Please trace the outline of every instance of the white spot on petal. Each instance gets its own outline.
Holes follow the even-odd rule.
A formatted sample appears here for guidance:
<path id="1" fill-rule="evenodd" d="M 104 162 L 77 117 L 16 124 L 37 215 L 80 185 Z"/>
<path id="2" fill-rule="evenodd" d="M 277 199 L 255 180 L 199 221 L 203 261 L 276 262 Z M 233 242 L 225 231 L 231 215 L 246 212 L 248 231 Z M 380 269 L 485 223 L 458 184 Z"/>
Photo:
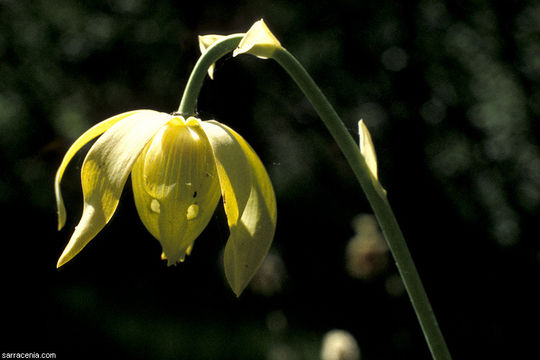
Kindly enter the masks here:
<path id="1" fill-rule="evenodd" d="M 199 206 L 195 204 L 193 204 L 189 206 L 186 213 L 187 220 L 191 220 L 195 219 L 198 215 L 199 211 Z"/>
<path id="2" fill-rule="evenodd" d="M 156 213 L 160 213 L 160 204 L 158 200 L 156 199 L 152 199 L 150 203 L 150 208 L 152 211 Z"/>

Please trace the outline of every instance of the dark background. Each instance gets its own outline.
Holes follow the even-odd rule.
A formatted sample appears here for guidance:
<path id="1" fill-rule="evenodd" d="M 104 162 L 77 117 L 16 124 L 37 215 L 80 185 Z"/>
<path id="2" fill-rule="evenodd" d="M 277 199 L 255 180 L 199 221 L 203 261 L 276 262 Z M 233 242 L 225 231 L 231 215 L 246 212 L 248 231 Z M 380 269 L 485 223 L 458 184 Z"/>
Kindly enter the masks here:
<path id="1" fill-rule="evenodd" d="M 245 56 L 220 60 L 213 80 L 205 83 L 197 107 L 202 119 L 214 118 L 236 129 L 257 150 L 272 179 L 278 200 L 278 223 L 272 253 L 275 265 L 259 287 L 251 287 L 237 300 L 224 280 L 220 256 L 228 234 L 224 211 L 219 209 L 184 264 L 169 268 L 160 259 L 160 247 L 137 218 L 129 182 L 113 220 L 75 259 L 57 271 L 55 264 L 82 212 L 79 171 L 88 146 L 71 162 L 62 184 L 69 218 L 64 230 L 57 232 L 53 188 L 54 174 L 68 146 L 86 129 L 109 116 L 142 107 L 171 113 L 177 108 L 184 85 L 199 54 L 197 34 L 243 32 L 262 16 L 285 47 L 298 57 L 328 97 L 354 137 L 361 117 L 370 128 L 379 158 L 379 176 L 400 223 L 454 358 L 539 358 L 539 278 L 540 138 L 540 3 L 536 1 L 389 1 L 381 0 L 190 2 L 135 0 L 88 1 L 2 0 L 0 4 L 0 195 L 3 230 L 1 245 L 1 352 L 56 352 L 59 359 L 110 356 L 140 359 L 318 359 L 322 336 L 333 327 L 347 330 L 357 339 L 364 359 L 429 359 L 429 353 L 409 300 L 397 283 L 393 262 L 366 280 L 352 277 L 344 266 L 347 243 L 354 235 L 353 218 L 371 211 L 344 158 L 306 99 L 276 63 Z"/>

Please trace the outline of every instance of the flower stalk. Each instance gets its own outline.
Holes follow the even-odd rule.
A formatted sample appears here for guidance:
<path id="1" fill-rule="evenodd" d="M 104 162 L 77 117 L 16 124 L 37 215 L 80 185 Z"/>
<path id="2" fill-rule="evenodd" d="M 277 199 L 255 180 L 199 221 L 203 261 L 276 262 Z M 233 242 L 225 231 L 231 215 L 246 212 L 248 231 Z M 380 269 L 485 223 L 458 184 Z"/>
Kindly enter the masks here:
<path id="1" fill-rule="evenodd" d="M 213 64 L 222 57 L 228 53 L 236 49 L 245 34 L 232 34 L 234 35 L 225 36 L 218 38 L 213 44 L 209 46 L 197 62 L 188 80 L 177 112 L 183 116 L 191 116 L 196 115 L 196 108 L 197 100 L 201 88 L 209 69 L 213 69 Z"/>
<path id="2" fill-rule="evenodd" d="M 283 47 L 261 20 L 255 23 L 247 34 L 236 34 L 217 41 L 205 51 L 198 61 L 188 83 L 178 112 L 186 115 L 193 114 L 195 110 L 195 101 L 209 67 L 223 55 L 234 50 L 234 56 L 246 52 L 261 58 L 272 58 L 285 69 L 306 96 L 337 143 L 351 167 L 373 210 L 388 244 L 422 329 L 429 348 L 434 359 L 452 359 L 427 295 L 403 235 L 387 198 L 386 193 L 368 164 L 373 160 L 367 157 L 346 129 L 342 121 L 326 97 L 298 60 Z M 362 123 L 360 133 L 368 129 Z"/>
<path id="3" fill-rule="evenodd" d="M 450 354 L 427 295 L 403 235 L 389 203 L 385 192 L 378 181 L 374 181 L 364 158 L 360 152 L 358 146 L 323 93 L 303 67 L 285 48 L 279 48 L 272 57 L 283 67 L 304 93 L 315 109 L 342 151 L 367 197 L 386 239 L 422 329 L 431 352 L 435 359 L 451 359 Z"/>

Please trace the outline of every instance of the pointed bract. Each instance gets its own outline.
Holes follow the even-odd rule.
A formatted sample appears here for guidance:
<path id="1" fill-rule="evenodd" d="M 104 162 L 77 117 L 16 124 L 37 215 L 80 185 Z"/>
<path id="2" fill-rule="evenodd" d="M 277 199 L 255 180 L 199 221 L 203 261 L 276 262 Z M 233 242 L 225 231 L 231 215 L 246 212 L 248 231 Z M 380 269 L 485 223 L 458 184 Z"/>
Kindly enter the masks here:
<path id="1" fill-rule="evenodd" d="M 215 42 L 227 37 L 224 35 L 208 34 L 210 35 L 199 35 L 198 37 L 199 43 L 199 47 L 202 55 L 203 54 L 204 54 L 210 46 L 212 46 Z"/>
<path id="2" fill-rule="evenodd" d="M 359 128 L 359 142 L 361 154 L 363 155 L 367 165 L 374 178 L 378 180 L 377 160 L 375 151 L 371 136 L 363 120 L 360 120 L 358 124 Z"/>
<path id="3" fill-rule="evenodd" d="M 199 35 L 198 37 L 201 54 L 205 54 L 211 46 L 230 37 L 235 37 L 242 34 L 220 35 L 211 34 L 207 35 Z M 213 80 L 213 76 L 215 68 L 215 63 L 212 63 L 208 69 L 208 73 L 209 77 Z"/>
<path id="4" fill-rule="evenodd" d="M 233 53 L 233 57 L 243 53 L 251 54 L 263 59 L 271 58 L 274 52 L 282 47 L 279 41 L 268 28 L 263 19 L 258 20 L 260 21 L 255 22 L 245 35 L 239 44 L 237 49 Z"/>
<path id="5" fill-rule="evenodd" d="M 215 43 L 216 42 L 226 37 L 222 35 L 199 35 L 198 40 L 199 38 L 199 47 L 202 55 L 203 54 L 204 54 L 211 45 Z M 213 80 L 213 75 L 215 67 L 215 66 L 214 62 L 208 69 L 208 73 L 209 77 Z"/>

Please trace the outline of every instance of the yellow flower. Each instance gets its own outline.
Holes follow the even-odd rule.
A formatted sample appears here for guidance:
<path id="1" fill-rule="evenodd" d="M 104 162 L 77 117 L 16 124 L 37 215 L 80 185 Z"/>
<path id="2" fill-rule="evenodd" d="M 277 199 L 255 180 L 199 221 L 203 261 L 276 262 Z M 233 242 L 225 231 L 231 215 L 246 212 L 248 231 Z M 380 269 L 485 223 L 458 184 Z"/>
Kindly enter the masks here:
<path id="1" fill-rule="evenodd" d="M 224 259 L 226 277 L 234 292 L 239 296 L 263 261 L 271 245 L 276 225 L 276 205 L 274 192 L 269 177 L 257 155 L 246 141 L 235 131 L 217 121 L 201 121 L 193 117 L 187 118 L 149 110 L 138 110 L 117 115 L 95 125 L 75 141 L 66 154 L 56 174 L 55 189 L 58 214 L 59 230 L 65 225 L 66 213 L 60 190 L 60 181 L 69 162 L 78 150 L 95 137 L 102 135 L 89 150 L 81 169 L 81 177 L 84 200 L 84 205 L 82 217 L 58 262 L 58 268 L 74 257 L 110 220 L 118 204 L 121 193 L 130 172 L 135 202 L 141 220 L 150 233 L 160 242 L 169 265 L 182 261 L 193 245 L 194 241 L 208 224 L 221 196 L 223 200 L 230 230 L 230 234 L 225 248 Z"/>

